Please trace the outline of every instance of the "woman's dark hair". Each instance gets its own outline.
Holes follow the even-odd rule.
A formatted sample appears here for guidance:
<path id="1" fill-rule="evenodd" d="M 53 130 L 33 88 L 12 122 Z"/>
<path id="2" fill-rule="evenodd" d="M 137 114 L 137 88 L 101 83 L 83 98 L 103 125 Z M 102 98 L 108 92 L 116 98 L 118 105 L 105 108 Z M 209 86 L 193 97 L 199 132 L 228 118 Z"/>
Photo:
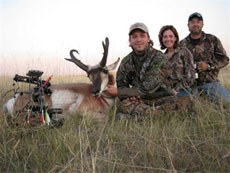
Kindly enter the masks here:
<path id="1" fill-rule="evenodd" d="M 162 50 L 166 48 L 163 43 L 162 41 L 163 39 L 163 33 L 167 30 L 171 30 L 174 34 L 176 38 L 176 40 L 174 46 L 173 46 L 175 50 L 178 46 L 179 48 L 179 36 L 177 30 L 171 25 L 167 25 L 163 26 L 160 30 L 159 35 L 158 34 L 160 45 L 162 47 L 160 47 Z"/>

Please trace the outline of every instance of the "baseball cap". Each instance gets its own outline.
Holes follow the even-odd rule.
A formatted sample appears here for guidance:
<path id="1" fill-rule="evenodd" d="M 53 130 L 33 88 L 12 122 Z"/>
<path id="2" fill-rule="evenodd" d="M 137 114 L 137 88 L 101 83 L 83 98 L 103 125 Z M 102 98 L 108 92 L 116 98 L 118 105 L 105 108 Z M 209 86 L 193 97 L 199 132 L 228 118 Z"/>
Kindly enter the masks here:
<path id="1" fill-rule="evenodd" d="M 147 26 L 143 23 L 137 22 L 138 23 L 134 23 L 134 24 L 130 26 L 129 32 L 129 36 L 131 34 L 133 30 L 138 29 L 139 29 L 145 32 L 145 33 L 149 33 Z"/>
<path id="2" fill-rule="evenodd" d="M 189 16 L 188 21 L 191 21 L 194 17 L 198 18 L 198 19 L 203 21 L 203 18 L 201 14 L 197 12 L 193 13 Z"/>

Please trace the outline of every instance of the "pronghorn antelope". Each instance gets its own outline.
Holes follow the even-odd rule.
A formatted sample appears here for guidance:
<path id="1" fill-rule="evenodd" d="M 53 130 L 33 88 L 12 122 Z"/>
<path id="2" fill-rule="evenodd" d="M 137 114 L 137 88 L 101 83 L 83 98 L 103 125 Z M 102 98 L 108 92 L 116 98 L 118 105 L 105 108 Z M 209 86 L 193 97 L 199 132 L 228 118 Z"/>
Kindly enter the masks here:
<path id="1" fill-rule="evenodd" d="M 74 53 L 78 53 L 78 51 L 74 49 L 70 51 L 70 55 L 71 59 L 65 59 L 74 63 L 79 67 L 86 72 L 92 84 L 86 83 L 74 83 L 51 85 L 50 88 L 52 92 L 51 96 L 45 95 L 45 99 L 47 104 L 49 108 L 63 108 L 63 114 L 56 115 L 55 119 L 65 118 L 68 113 L 81 113 L 84 115 L 88 115 L 94 118 L 105 118 L 105 111 L 110 109 L 114 105 L 115 97 L 107 95 L 104 91 L 108 85 L 114 85 L 115 83 L 114 76 L 108 71 L 114 70 L 117 66 L 119 62 L 120 58 L 114 63 L 108 66 L 106 66 L 109 44 L 109 40 L 107 37 L 104 42 L 106 43 L 102 42 L 104 51 L 102 59 L 100 63 L 94 66 L 85 65 L 79 60 L 75 57 Z M 21 95 L 18 94 L 13 98 L 8 101 L 4 106 L 5 108 L 11 115 L 13 117 L 16 111 L 22 109 L 28 101 L 29 97 L 25 94 Z"/>

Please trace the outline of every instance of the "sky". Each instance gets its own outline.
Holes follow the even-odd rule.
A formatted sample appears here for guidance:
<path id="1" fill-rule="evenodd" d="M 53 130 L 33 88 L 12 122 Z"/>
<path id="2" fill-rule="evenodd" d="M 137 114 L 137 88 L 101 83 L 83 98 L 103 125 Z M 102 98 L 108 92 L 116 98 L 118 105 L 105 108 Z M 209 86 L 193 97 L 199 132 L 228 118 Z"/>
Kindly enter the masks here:
<path id="1" fill-rule="evenodd" d="M 26 74 L 28 70 L 34 69 L 43 71 L 45 74 L 62 75 L 69 74 L 74 75 L 83 72 L 77 66 L 63 58 L 69 58 L 69 50 L 76 49 L 81 54 L 77 56 L 81 61 L 88 65 L 95 65 L 101 60 L 103 51 L 102 42 L 107 36 L 110 41 L 109 53 L 107 63 L 108 65 L 116 61 L 118 57 L 122 58 L 131 51 L 128 40 L 128 32 L 130 25 L 136 22 L 142 22 L 146 24 L 148 28 L 156 49 L 160 49 L 158 38 L 158 34 L 161 27 L 165 25 L 173 25 L 177 30 L 181 40 L 189 34 L 187 24 L 189 15 L 194 12 L 200 12 L 204 20 L 204 25 L 203 30 L 207 33 L 215 34 L 221 41 L 228 55 L 230 55 L 230 0 L 112 0 L 14 0 L 0 0 L 0 75 Z"/>

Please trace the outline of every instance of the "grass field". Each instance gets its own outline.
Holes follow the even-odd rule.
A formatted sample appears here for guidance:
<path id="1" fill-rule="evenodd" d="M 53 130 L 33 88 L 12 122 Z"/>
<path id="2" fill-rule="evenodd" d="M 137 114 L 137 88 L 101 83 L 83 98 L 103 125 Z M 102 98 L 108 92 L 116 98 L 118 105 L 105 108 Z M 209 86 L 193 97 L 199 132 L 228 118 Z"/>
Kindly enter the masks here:
<path id="1" fill-rule="evenodd" d="M 3 112 L 0 116 L 0 172 L 230 172 L 230 106 L 228 105 L 223 109 L 202 99 L 196 101 L 192 112 L 176 113 L 170 113 L 158 116 L 154 116 L 150 119 L 144 119 L 143 121 L 129 120 L 114 120 L 114 110 L 112 110 L 105 121 L 97 121 L 88 119 L 77 115 L 71 116 L 65 120 L 64 125 L 58 128 L 50 128 L 45 125 L 40 125 L 32 127 L 28 126 L 12 126 Z M 6 91 L 12 88 L 12 77 L 5 76 L 1 76 L 0 79 L 1 108 L 5 101 L 11 97 L 12 93 L 5 95 Z M 52 79 L 52 83 L 82 82 L 89 82 L 85 77 L 61 76 L 56 76 Z M 220 79 L 226 88 L 230 89 L 229 72 L 228 69 L 221 72 Z"/>

